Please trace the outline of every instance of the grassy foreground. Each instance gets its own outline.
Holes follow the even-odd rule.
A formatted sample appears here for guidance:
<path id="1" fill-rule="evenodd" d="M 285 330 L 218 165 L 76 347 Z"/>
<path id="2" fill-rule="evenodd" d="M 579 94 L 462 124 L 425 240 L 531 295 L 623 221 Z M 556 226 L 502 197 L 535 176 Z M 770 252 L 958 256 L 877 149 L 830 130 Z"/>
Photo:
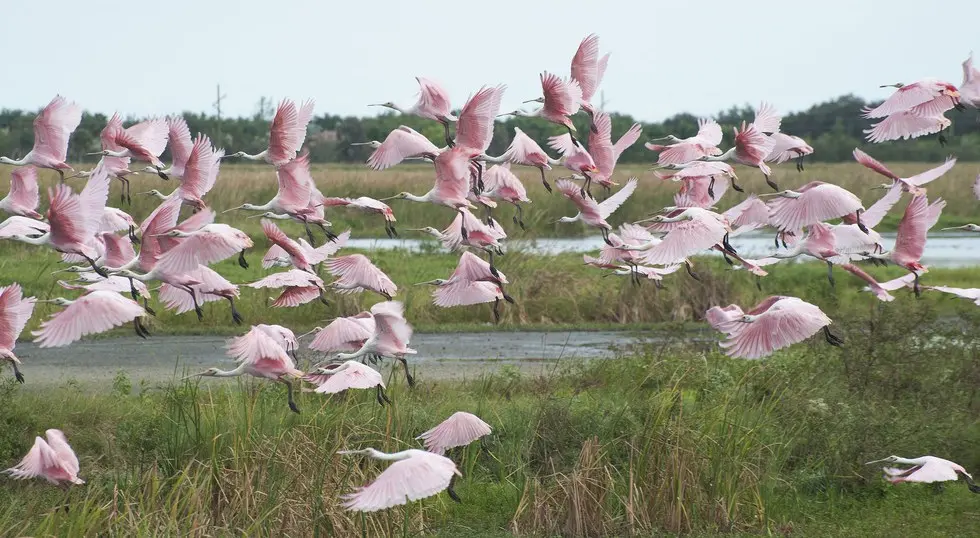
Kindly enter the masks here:
<path id="1" fill-rule="evenodd" d="M 873 308 L 836 326 L 848 344 L 837 350 L 816 339 L 760 362 L 738 361 L 686 347 L 682 340 L 616 360 L 569 364 L 551 376 L 523 377 L 509 369 L 462 383 L 430 382 L 420 370 L 420 386 L 410 391 L 396 375 L 389 387 L 394 406 L 380 408 L 369 390 L 327 398 L 307 393 L 300 395 L 301 416 L 287 412 L 282 388 L 259 382 L 177 383 L 130 392 L 130 381 L 120 377 L 112 390 L 94 394 L 69 386 L 50 392 L 35 392 L 6 381 L 0 388 L 0 463 L 13 464 L 28 449 L 34 435 L 54 426 L 64 430 L 79 454 L 86 485 L 66 493 L 45 483 L 0 480 L 0 535 L 358 536 L 405 535 L 471 536 L 542 535 L 586 536 L 682 533 L 698 536 L 777 534 L 808 536 L 976 536 L 977 499 L 961 484 L 949 484 L 943 493 L 918 485 L 887 486 L 865 462 L 889 455 L 940 454 L 976 471 L 980 464 L 978 317 L 967 312 L 955 325 L 942 320 L 931 302 L 918 301 L 899 309 Z M 454 504 L 445 495 L 362 517 L 341 510 L 339 497 L 379 473 L 384 464 L 335 455 L 337 450 L 370 446 L 391 451 L 419 446 L 412 438 L 458 409 L 478 413 L 495 428 L 491 437 L 451 454 L 465 475 L 456 485 L 463 504 Z M 68 499 L 71 511 L 57 510 Z"/>

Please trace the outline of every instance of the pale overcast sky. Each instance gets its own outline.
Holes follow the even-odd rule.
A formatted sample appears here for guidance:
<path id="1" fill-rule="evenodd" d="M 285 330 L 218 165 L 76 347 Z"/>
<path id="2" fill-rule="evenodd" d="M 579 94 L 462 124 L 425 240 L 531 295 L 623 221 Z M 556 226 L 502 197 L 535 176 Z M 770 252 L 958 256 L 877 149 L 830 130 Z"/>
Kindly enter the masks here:
<path id="1" fill-rule="evenodd" d="M 880 99 L 889 93 L 878 85 L 934 77 L 960 84 L 961 63 L 972 49 L 980 53 L 980 2 L 965 0 L 927 4 L 909 1 L 825 0 L 821 2 L 728 0 L 602 2 L 575 0 L 559 2 L 500 0 L 475 2 L 374 0 L 348 1 L 231 1 L 187 0 L 110 2 L 98 0 L 19 1 L 0 31 L 0 50 L 4 50 L 0 107 L 38 109 L 59 92 L 91 111 L 139 116 L 160 115 L 184 111 L 211 112 L 217 82 L 227 96 L 223 108 L 228 116 L 251 115 L 260 96 L 317 99 L 317 114 L 367 115 L 377 113 L 366 104 L 390 100 L 410 106 L 418 89 L 413 76 L 424 75 L 445 84 L 456 108 L 483 84 L 507 84 L 503 107 L 507 111 L 540 94 L 538 74 L 546 69 L 566 76 L 578 42 L 589 33 L 599 33 L 601 53 L 612 53 L 603 85 L 608 110 L 626 112 L 644 120 L 659 120 L 682 111 L 708 115 L 733 105 L 769 100 L 785 113 L 846 93 Z"/>

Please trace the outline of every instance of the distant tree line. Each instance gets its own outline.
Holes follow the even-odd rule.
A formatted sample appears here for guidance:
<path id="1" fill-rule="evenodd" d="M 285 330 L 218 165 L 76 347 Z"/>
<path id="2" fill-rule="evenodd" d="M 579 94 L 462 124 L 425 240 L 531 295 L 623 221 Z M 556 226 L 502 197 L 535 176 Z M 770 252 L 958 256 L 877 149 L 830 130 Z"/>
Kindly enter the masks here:
<path id="1" fill-rule="evenodd" d="M 369 155 L 370 148 L 349 146 L 351 142 L 383 140 L 388 133 L 400 125 L 407 125 L 426 135 L 438 145 L 442 147 L 442 127 L 437 123 L 410 116 L 388 114 L 375 117 L 344 117 L 326 114 L 311 120 L 306 146 L 314 162 L 360 162 Z M 873 104 L 850 94 L 812 106 L 807 110 L 784 115 L 782 122 L 782 131 L 802 137 L 815 148 L 814 161 L 831 162 L 850 161 L 853 148 L 865 145 L 863 132 L 872 122 L 861 117 L 861 108 Z M 954 122 L 947 135 L 949 144 L 941 148 L 936 136 L 874 145 L 869 152 L 878 159 L 888 161 L 939 161 L 952 154 L 963 160 L 980 160 L 980 122 L 976 109 L 963 112 L 951 111 L 947 114 Z M 230 151 L 258 152 L 267 144 L 271 102 L 263 102 L 251 118 L 218 118 L 212 116 L 187 112 L 183 113 L 192 133 L 204 133 L 211 137 L 216 145 Z M 0 154 L 17 158 L 27 153 L 33 145 L 32 121 L 37 111 L 5 110 L 0 111 Z M 656 156 L 642 146 L 644 141 L 669 134 L 684 137 L 694 135 L 697 129 L 697 117 L 683 112 L 658 123 L 642 123 L 644 128 L 640 141 L 622 155 L 621 162 L 653 162 Z M 563 133 L 563 129 L 538 118 L 509 117 L 497 122 L 489 153 L 495 155 L 504 152 L 513 134 L 513 127 L 519 127 L 545 147 L 549 136 Z M 85 154 L 100 150 L 99 134 L 108 119 L 105 115 L 85 113 L 71 140 L 69 161 L 78 162 L 95 159 Z M 725 138 L 721 146 L 726 150 L 731 144 L 733 127 L 754 117 L 753 107 L 734 107 L 713 116 L 723 127 Z M 636 121 L 629 114 L 611 113 L 614 140 Z M 582 138 L 587 140 L 588 120 L 583 113 L 573 118 Z M 127 125 L 138 120 L 130 117 Z"/>

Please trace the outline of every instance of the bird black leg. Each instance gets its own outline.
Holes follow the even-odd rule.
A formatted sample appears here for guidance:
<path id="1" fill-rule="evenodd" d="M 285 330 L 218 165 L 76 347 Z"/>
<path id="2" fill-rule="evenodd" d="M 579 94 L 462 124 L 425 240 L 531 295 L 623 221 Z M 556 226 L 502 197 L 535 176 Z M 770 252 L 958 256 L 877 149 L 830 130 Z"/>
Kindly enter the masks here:
<path id="1" fill-rule="evenodd" d="M 245 258 L 245 249 L 241 250 L 239 254 L 238 261 L 239 266 L 245 269 L 246 269 L 250 268 Z"/>
<path id="2" fill-rule="evenodd" d="M 396 237 L 394 230 L 389 221 L 385 220 L 385 230 L 386 234 L 389 238 L 393 238 Z"/>
<path id="3" fill-rule="evenodd" d="M 804 156 L 802 153 L 797 159 L 797 164 L 796 162 L 797 170 L 802 173 L 805 169 L 804 164 Z"/>
<path id="4" fill-rule="evenodd" d="M 913 283 L 913 287 L 914 293 L 917 299 L 921 297 L 921 292 L 919 280 L 919 274 L 914 272 L 915 277 Z"/>
<path id="5" fill-rule="evenodd" d="M 701 282 L 701 279 L 698 274 L 694 272 L 692 264 L 689 262 L 685 261 L 685 264 L 686 270 L 689 275 L 689 276 L 698 281 Z"/>
<path id="6" fill-rule="evenodd" d="M 770 179 L 769 175 L 765 175 L 765 180 L 766 182 L 774 191 L 779 192 L 779 188 L 777 184 Z"/>
<path id="7" fill-rule="evenodd" d="M 762 290 L 762 288 L 761 284 L 762 278 L 758 276 L 756 276 L 756 285 L 757 289 L 761 292 Z"/>
<path id="8" fill-rule="evenodd" d="M 143 298 L 143 302 L 144 310 L 149 314 L 155 317 L 156 315 L 155 311 L 148 305 L 148 300 L 147 298 Z"/>
<path id="9" fill-rule="evenodd" d="M 300 415 L 300 411 L 296 404 L 294 400 L 293 387 L 292 383 L 289 380 L 280 378 L 282 379 L 279 380 L 287 386 L 287 399 L 290 410 Z"/>
<path id="10" fill-rule="evenodd" d="M 864 211 L 859 208 L 856 212 L 856 223 L 859 229 L 865 234 L 869 234 L 869 229 L 860 221 L 862 211 Z"/>
<path id="11" fill-rule="evenodd" d="M 715 181 L 715 177 L 713 174 L 710 178 L 709 184 L 707 190 L 709 196 L 713 201 L 715 197 L 714 190 Z"/>
<path id="12" fill-rule="evenodd" d="M 581 143 L 578 141 L 573 132 L 571 127 L 567 125 L 566 124 L 566 128 L 572 142 L 575 146 L 581 147 Z"/>
<path id="13" fill-rule="evenodd" d="M 323 223 L 317 223 L 321 230 L 325 235 L 330 242 L 335 242 L 339 238 L 335 234 L 330 231 Z M 311 243 L 312 245 L 312 240 Z"/>
<path id="14" fill-rule="evenodd" d="M 460 232 L 461 237 L 464 241 L 468 239 L 468 234 L 465 227 L 461 225 Z"/>
<path id="15" fill-rule="evenodd" d="M 386 221 L 392 237 L 397 238 L 398 234 L 396 229 L 394 223 L 389 221 Z"/>
<path id="16" fill-rule="evenodd" d="M 309 241 L 312 246 L 316 246 L 313 234 L 308 222 L 304 222 L 305 230 Z"/>
<path id="17" fill-rule="evenodd" d="M 59 175 L 61 185 L 65 183 L 65 176 L 63 171 L 59 169 L 56 169 L 56 170 Z"/>
<path id="18" fill-rule="evenodd" d="M 832 263 L 828 261 L 827 264 L 828 271 L 827 274 L 828 280 L 831 286 L 831 288 L 835 288 L 835 280 L 833 274 L 833 265 Z"/>
<path id="19" fill-rule="evenodd" d="M 726 249 L 733 254 L 738 254 L 737 250 L 733 248 L 729 242 L 729 235 L 730 234 L 726 233 L 723 238 L 723 245 L 725 249 Z"/>
<path id="20" fill-rule="evenodd" d="M 844 343 L 843 339 L 832 334 L 829 330 L 828 326 L 824 326 L 823 329 L 826 341 L 831 345 L 837 347 L 841 347 Z"/>
<path id="21" fill-rule="evenodd" d="M 89 263 L 95 272 L 104 278 L 108 279 L 109 275 L 103 268 L 97 266 L 94 260 L 88 257 L 83 254 L 83 258 Z"/>
<path id="22" fill-rule="evenodd" d="M 406 376 L 407 384 L 408 382 L 409 387 L 415 387 L 415 382 L 414 377 L 411 375 L 407 361 L 404 357 L 399 357 L 398 359 L 402 364 L 404 368 Z"/>
<path id="23" fill-rule="evenodd" d="M 130 291 L 133 302 L 138 300 L 138 293 L 136 287 L 135 289 L 134 279 L 130 278 L 129 277 L 130 287 Z"/>
<path id="24" fill-rule="evenodd" d="M 125 180 L 121 178 L 119 178 L 121 182 L 121 184 L 120 201 L 121 205 L 126 203 L 126 195 Z"/>
<path id="25" fill-rule="evenodd" d="M 499 309 L 500 305 L 500 298 L 495 298 L 492 310 L 493 315 L 495 324 L 499 324 L 500 320 L 500 313 Z"/>
<path id="26" fill-rule="evenodd" d="M 168 175 L 164 172 L 163 172 L 162 168 L 158 167 L 157 168 L 157 173 L 160 178 L 165 180 L 169 180 L 170 179 Z"/>
<path id="27" fill-rule="evenodd" d="M 140 239 L 136 236 L 135 231 L 135 227 L 130 225 L 129 230 L 129 236 L 131 243 L 135 245 L 139 245 L 140 243 Z"/>
<path id="28" fill-rule="evenodd" d="M 963 473 L 957 472 L 958 476 L 966 481 L 968 487 L 971 492 L 976 494 L 980 494 L 980 486 L 974 483 L 970 477 Z"/>
<path id="29" fill-rule="evenodd" d="M 553 192 L 551 185 L 550 185 L 546 179 L 545 175 L 545 171 L 543 167 L 539 169 L 543 185 L 549 194 Z"/>
<path id="30" fill-rule="evenodd" d="M 184 289 L 186 291 L 191 295 L 194 305 L 194 309 L 199 321 L 203 321 L 203 311 L 200 306 L 197 300 L 195 291 L 189 286 L 185 286 Z"/>
<path id="31" fill-rule="evenodd" d="M 323 294 L 323 290 L 320 290 L 319 297 L 319 301 L 325 305 L 329 306 L 329 302 L 328 301 Z"/>
<path id="32" fill-rule="evenodd" d="M 731 187 L 736 191 L 741 193 L 745 191 L 744 190 L 743 188 L 737 184 L 734 177 L 730 178 Z"/>
<path id="33" fill-rule="evenodd" d="M 144 339 L 146 338 L 144 331 L 140 324 L 139 317 L 134 318 L 133 322 L 136 335 Z"/>
<path id="34" fill-rule="evenodd" d="M 521 204 L 515 204 L 516 210 L 517 210 L 513 218 L 513 222 L 521 227 L 522 231 L 526 231 L 525 225 L 523 221 L 523 212 Z"/>
<path id="35" fill-rule="evenodd" d="M 777 232 L 774 238 L 774 245 L 776 249 L 778 249 L 780 245 L 779 242 L 780 236 L 780 232 Z"/>
<path id="36" fill-rule="evenodd" d="M 240 314 L 237 309 L 235 305 L 234 298 L 230 296 L 226 298 L 230 303 L 232 318 L 234 323 L 240 325 L 244 318 Z"/>
<path id="37" fill-rule="evenodd" d="M 16 362 L 11 361 L 11 363 L 16 381 L 22 384 L 25 382 L 25 378 L 23 374 L 22 374 L 17 366 Z"/>
<path id="38" fill-rule="evenodd" d="M 493 253 L 488 251 L 488 261 L 490 269 L 490 272 L 494 277 L 499 279 L 499 273 L 495 267 L 493 261 Z"/>
<path id="39" fill-rule="evenodd" d="M 492 215 L 492 208 L 489 206 L 485 206 L 486 212 L 487 213 L 486 222 L 487 226 L 491 227 L 492 229 L 494 226 L 494 221 Z"/>
<path id="40" fill-rule="evenodd" d="M 454 474 L 450 481 L 450 485 L 446 488 L 447 493 L 453 501 L 457 503 L 461 503 L 461 499 L 458 495 L 453 488 L 453 483 L 455 480 L 455 476 Z"/>
<path id="41" fill-rule="evenodd" d="M 446 143 L 449 148 L 454 148 L 455 144 L 451 136 L 449 122 L 447 121 L 440 121 L 443 125 L 444 129 L 444 135 Z"/>
<path id="42" fill-rule="evenodd" d="M 734 262 L 729 257 L 726 252 L 722 252 L 723 256 L 724 259 L 727 264 L 731 266 L 734 266 Z"/>
<path id="43" fill-rule="evenodd" d="M 945 146 L 948 141 L 944 134 L 943 135 L 943 130 L 940 130 L 938 136 L 938 140 L 941 146 Z"/>
<path id="44" fill-rule="evenodd" d="M 581 172 L 585 178 L 583 186 L 580 193 L 583 198 L 588 197 L 594 199 L 594 197 L 591 192 L 591 187 L 592 179 L 590 175 L 585 172 Z"/>
<path id="45" fill-rule="evenodd" d="M 603 239 L 606 244 L 610 246 L 613 246 L 608 236 L 608 230 L 604 228 L 600 228 L 602 236 Z"/>
<path id="46" fill-rule="evenodd" d="M 376 386 L 377 390 L 377 400 L 379 404 L 383 406 L 387 403 L 388 404 L 392 404 L 391 400 L 387 396 L 383 388 L 380 384 Z"/>

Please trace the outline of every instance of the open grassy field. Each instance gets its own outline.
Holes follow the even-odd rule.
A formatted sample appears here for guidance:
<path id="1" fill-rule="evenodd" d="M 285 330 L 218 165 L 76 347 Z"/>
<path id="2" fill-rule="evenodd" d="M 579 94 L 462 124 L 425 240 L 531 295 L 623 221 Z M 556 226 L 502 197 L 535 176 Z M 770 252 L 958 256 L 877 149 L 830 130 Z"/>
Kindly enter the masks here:
<path id="1" fill-rule="evenodd" d="M 123 377 L 104 392 L 83 391 L 71 385 L 45 393 L 4 380 L 0 387 L 0 462 L 14 462 L 28 449 L 33 435 L 53 426 L 64 430 L 79 454 L 86 485 L 66 493 L 43 483 L 4 482 L 0 492 L 0 535 L 360 536 L 653 535 L 680 533 L 696 536 L 975 536 L 979 524 L 975 497 L 961 484 L 949 484 L 942 493 L 921 485 L 889 486 L 864 462 L 894 453 L 910 457 L 928 453 L 948 457 L 974 470 L 980 468 L 978 408 L 977 317 L 966 315 L 956 327 L 942 322 L 933 304 L 920 300 L 896 309 L 868 308 L 863 315 L 838 323 L 849 344 L 840 350 L 815 340 L 761 361 L 733 361 L 713 352 L 705 354 L 676 341 L 617 360 L 567 364 L 552 375 L 525 378 L 509 370 L 456 384 L 427 380 L 421 370 L 419 386 L 410 391 L 396 375 L 388 388 L 394 405 L 380 408 L 371 393 L 359 392 L 327 398 L 309 393 L 300 394 L 301 416 L 287 412 L 281 387 L 251 381 L 165 384 L 131 392 L 131 382 Z M 451 454 L 465 476 L 455 485 L 463 503 L 453 504 L 445 495 L 363 517 L 342 511 L 339 497 L 382 471 L 384 464 L 336 455 L 337 450 L 371 446 L 391 451 L 418 446 L 412 438 L 458 409 L 478 413 L 495 428 L 492 436 Z M 71 511 L 58 510 L 67 500 Z"/>

